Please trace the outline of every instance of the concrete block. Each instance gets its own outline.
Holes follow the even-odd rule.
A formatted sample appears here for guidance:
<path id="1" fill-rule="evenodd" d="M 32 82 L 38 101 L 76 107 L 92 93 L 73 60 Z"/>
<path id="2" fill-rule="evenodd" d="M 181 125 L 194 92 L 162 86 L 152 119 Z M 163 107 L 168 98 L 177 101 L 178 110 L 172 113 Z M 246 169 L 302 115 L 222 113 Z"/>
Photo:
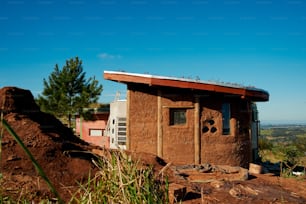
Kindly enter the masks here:
<path id="1" fill-rule="evenodd" d="M 254 174 L 261 174 L 263 171 L 263 167 L 260 165 L 252 163 L 250 163 L 249 166 L 249 173 Z"/>

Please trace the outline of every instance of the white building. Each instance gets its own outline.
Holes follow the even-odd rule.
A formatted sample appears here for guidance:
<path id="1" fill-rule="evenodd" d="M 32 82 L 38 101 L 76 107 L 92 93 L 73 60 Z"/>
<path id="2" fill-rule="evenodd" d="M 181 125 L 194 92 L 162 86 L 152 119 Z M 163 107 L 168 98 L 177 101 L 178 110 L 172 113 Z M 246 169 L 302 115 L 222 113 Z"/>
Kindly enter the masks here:
<path id="1" fill-rule="evenodd" d="M 113 149 L 126 149 L 126 100 L 114 100 L 110 105 L 110 113 L 106 129 L 106 135 L 110 137 L 110 148 Z"/>

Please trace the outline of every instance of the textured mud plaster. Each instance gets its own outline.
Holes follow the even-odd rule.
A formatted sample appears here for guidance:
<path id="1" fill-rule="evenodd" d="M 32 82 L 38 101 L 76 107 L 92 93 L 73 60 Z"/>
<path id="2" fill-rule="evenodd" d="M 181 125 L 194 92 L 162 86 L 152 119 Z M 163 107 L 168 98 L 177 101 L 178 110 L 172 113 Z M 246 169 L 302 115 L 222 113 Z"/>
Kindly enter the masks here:
<path id="1" fill-rule="evenodd" d="M 198 92 L 182 89 L 171 88 L 129 85 L 129 134 L 129 149 L 133 151 L 154 153 L 158 155 L 158 148 L 161 148 L 159 155 L 168 162 L 172 162 L 178 164 L 194 163 L 196 155 L 195 131 L 200 131 L 199 152 L 200 163 L 222 164 L 247 167 L 250 161 L 251 151 L 250 128 L 251 122 L 250 115 L 250 101 L 246 101 L 238 97 L 228 96 L 206 92 Z M 230 132 L 227 134 L 223 134 L 222 103 L 229 103 L 231 108 L 230 121 Z M 183 124 L 170 124 L 170 109 L 184 109 L 186 112 L 186 122 Z M 197 114 L 195 108 L 196 98 L 199 98 L 200 108 L 199 117 L 199 121 L 195 121 L 195 114 Z M 195 123 L 199 123 L 199 130 L 196 130 Z M 158 116 L 160 110 L 161 117 Z M 160 128 L 160 132 L 158 134 L 158 128 Z M 161 136 L 158 142 L 158 136 Z"/>
<path id="2" fill-rule="evenodd" d="M 184 163 L 194 163 L 194 107 L 193 96 L 190 92 L 185 94 L 183 90 L 167 89 L 162 89 L 162 98 L 161 102 L 162 110 L 162 115 L 163 145 L 163 158 L 168 161 L 174 162 L 179 164 Z M 180 108 L 186 110 L 186 124 L 172 125 L 170 123 L 170 108 Z"/>
<path id="3" fill-rule="evenodd" d="M 214 96 L 202 100 L 201 115 L 201 163 L 223 164 L 247 167 L 251 156 L 251 146 L 250 133 L 249 129 L 251 124 L 250 115 L 249 102 L 234 98 L 229 99 L 220 97 L 215 97 Z M 223 134 L 222 127 L 222 116 L 221 107 L 223 102 L 229 103 L 231 107 L 230 130 L 229 134 Z"/>
<path id="4" fill-rule="evenodd" d="M 140 87 L 138 86 L 129 85 L 128 87 L 130 91 L 129 104 L 129 149 L 133 151 L 146 152 L 157 154 L 158 145 L 157 142 L 157 129 L 158 123 L 157 118 L 158 110 L 158 103 L 157 96 L 159 92 L 162 98 L 159 105 L 161 109 L 161 119 L 160 124 L 162 135 L 162 157 L 168 161 L 179 163 L 194 163 L 194 153 L 193 128 L 194 124 L 193 117 L 194 119 L 192 95 L 188 96 L 172 89 L 171 90 L 154 88 L 145 86 Z M 169 122 L 171 108 L 186 108 L 186 124 L 180 125 L 170 125 Z"/>
<path id="5" fill-rule="evenodd" d="M 129 85 L 130 94 L 129 101 L 130 106 L 129 109 L 129 116 L 128 114 L 129 122 L 129 149 L 133 151 L 146 152 L 156 154 L 157 142 L 157 126 L 156 128 L 157 120 L 157 100 L 156 95 L 157 91 L 155 90 L 147 89 L 145 86 L 143 87 Z"/>

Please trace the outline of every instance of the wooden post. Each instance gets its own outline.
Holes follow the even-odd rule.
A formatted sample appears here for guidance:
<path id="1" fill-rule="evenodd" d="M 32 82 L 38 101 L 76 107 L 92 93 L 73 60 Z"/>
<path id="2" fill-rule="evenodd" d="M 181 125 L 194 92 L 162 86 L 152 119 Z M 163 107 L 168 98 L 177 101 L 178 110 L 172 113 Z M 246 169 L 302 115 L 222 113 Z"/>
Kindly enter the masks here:
<path id="1" fill-rule="evenodd" d="M 162 123 L 162 110 L 161 99 L 162 95 L 161 90 L 158 90 L 157 97 L 157 129 L 157 156 L 162 157 L 163 157 L 163 140 Z"/>
<path id="2" fill-rule="evenodd" d="M 200 138 L 200 105 L 200 101 L 199 96 L 195 96 L 194 113 L 194 158 L 195 164 L 200 164 L 200 143 L 201 145 Z"/>
<path id="3" fill-rule="evenodd" d="M 236 137 L 237 137 L 237 122 L 236 118 L 231 118 L 230 121 L 230 135 Z"/>

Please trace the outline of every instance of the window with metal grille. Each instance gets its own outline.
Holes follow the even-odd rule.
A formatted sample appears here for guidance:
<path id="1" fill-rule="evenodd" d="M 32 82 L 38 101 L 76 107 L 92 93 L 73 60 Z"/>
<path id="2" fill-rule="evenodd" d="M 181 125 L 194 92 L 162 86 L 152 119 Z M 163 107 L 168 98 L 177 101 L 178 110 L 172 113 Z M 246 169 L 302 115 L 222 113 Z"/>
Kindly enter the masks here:
<path id="1" fill-rule="evenodd" d="M 118 144 L 121 145 L 125 145 L 126 143 L 126 118 L 120 117 L 118 119 L 117 133 L 118 137 L 117 140 L 118 138 Z"/>

